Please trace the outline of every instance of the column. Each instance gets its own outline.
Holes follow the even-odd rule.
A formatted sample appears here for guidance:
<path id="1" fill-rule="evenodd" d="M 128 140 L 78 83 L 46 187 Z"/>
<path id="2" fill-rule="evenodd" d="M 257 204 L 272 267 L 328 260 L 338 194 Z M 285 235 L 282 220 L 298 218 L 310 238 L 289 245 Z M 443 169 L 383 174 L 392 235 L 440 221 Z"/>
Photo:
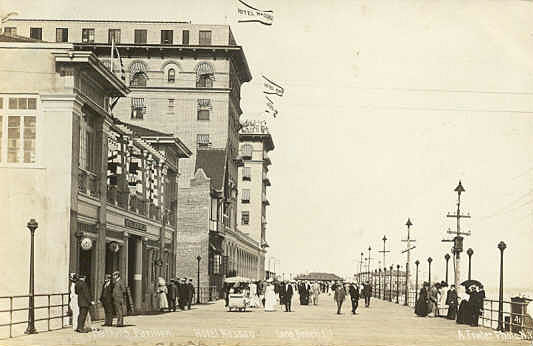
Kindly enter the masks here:
<path id="1" fill-rule="evenodd" d="M 135 261 L 134 284 L 134 290 L 135 294 L 134 301 L 136 311 L 142 311 L 142 303 L 143 299 L 142 290 L 142 261 L 143 247 L 143 243 L 142 239 L 136 239 L 134 245 L 136 249 Z"/>

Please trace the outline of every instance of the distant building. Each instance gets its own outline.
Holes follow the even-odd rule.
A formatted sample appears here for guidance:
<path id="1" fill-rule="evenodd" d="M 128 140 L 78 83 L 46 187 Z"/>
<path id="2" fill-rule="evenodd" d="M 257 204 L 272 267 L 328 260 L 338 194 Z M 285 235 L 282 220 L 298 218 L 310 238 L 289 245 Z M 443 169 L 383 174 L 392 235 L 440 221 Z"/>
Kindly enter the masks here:
<path id="1" fill-rule="evenodd" d="M 268 245 L 266 240 L 267 218 L 267 207 L 270 203 L 267 194 L 267 187 L 271 185 L 268 173 L 271 162 L 268 153 L 274 149 L 274 144 L 265 122 L 249 121 L 244 123 L 240 133 L 240 155 L 244 162 L 243 166 L 239 168 L 239 197 L 238 202 L 239 230 L 261 245 L 260 249 L 249 248 L 246 256 L 253 254 L 251 263 L 243 268 L 242 272 L 236 269 L 236 274 L 250 277 L 259 280 L 265 279 L 265 256 Z M 226 252 L 231 253 L 235 250 L 232 242 L 226 242 Z M 230 267 L 234 268 L 235 264 L 230 262 Z"/>
<path id="2" fill-rule="evenodd" d="M 3 230 L 0 251 L 10 262 L 2 268 L 7 279 L 2 285 L 2 295 L 18 295 L 27 293 L 29 250 L 29 233 L 25 224 L 34 217 L 39 224 L 36 234 L 36 293 L 63 293 L 68 291 L 68 273 L 86 274 L 93 299 L 99 297 L 105 274 L 119 269 L 130 291 L 135 312 L 154 309 L 153 290 L 158 275 L 167 278 L 175 276 L 177 245 L 177 178 L 180 158 L 191 156 L 189 149 L 174 135 L 122 123 L 110 114 L 110 103 L 117 97 L 126 97 L 130 90 L 118 77 L 111 73 L 92 52 L 78 50 L 70 43 L 48 43 L 13 35 L 0 37 L 0 194 L 4 208 L 0 212 Z"/>
<path id="3" fill-rule="evenodd" d="M 238 166 L 242 164 L 238 151 L 239 145 L 240 89 L 242 84 L 252 79 L 243 49 L 237 45 L 228 25 L 200 25 L 183 22 L 9 19 L 5 24 L 10 32 L 50 42 L 72 42 L 76 50 L 91 50 L 119 77 L 123 77 L 131 90 L 129 96 L 120 100 L 113 111 L 114 115 L 129 123 L 176 135 L 192 152 L 191 158 L 182 162 L 180 166 L 178 200 L 178 246 L 176 276 L 196 279 L 199 257 L 201 294 L 214 298 L 222 290 L 223 276 L 232 274 L 227 263 L 238 263 L 239 268 L 251 267 L 250 262 L 257 262 L 262 248 L 260 243 L 237 230 Z M 231 254 L 225 253 L 225 240 L 230 240 L 235 249 Z M 121 55 L 122 67 L 118 59 L 111 60 L 111 46 L 116 47 L 112 56 Z"/>

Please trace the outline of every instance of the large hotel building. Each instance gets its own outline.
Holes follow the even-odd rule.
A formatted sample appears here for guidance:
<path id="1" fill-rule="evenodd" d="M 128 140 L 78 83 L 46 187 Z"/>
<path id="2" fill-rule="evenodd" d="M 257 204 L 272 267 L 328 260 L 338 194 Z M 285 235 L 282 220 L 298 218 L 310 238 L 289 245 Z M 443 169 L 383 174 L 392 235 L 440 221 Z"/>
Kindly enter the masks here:
<path id="1" fill-rule="evenodd" d="M 237 44 L 228 25 L 200 25 L 182 22 L 11 19 L 4 23 L 4 33 L 13 36 L 24 36 L 40 41 L 72 44 L 75 51 L 90 51 L 129 87 L 130 94 L 119 99 L 113 109 L 113 116 L 119 119 L 128 130 L 141 132 L 154 145 L 162 143 L 165 136 L 174 136 L 180 140 L 182 157 L 191 156 L 179 162 L 177 198 L 172 205 L 177 211 L 175 247 L 174 255 L 176 260 L 172 273 L 179 277 L 196 278 L 199 270 L 202 293 L 212 299 L 221 294 L 224 276 L 238 275 L 259 279 L 264 278 L 264 260 L 266 245 L 264 234 L 264 222 L 259 231 L 251 231 L 242 223 L 243 214 L 238 212 L 242 192 L 239 188 L 239 168 L 245 164 L 239 149 L 240 117 L 242 113 L 240 105 L 240 90 L 242 84 L 250 81 L 252 77 L 242 47 Z M 80 269 L 71 263 L 71 272 Z"/>

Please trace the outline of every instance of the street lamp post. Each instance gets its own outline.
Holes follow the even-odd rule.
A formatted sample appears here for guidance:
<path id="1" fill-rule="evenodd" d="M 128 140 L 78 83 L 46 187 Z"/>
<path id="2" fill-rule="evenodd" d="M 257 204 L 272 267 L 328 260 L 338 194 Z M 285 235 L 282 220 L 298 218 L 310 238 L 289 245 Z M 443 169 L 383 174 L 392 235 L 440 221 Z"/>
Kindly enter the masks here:
<path id="1" fill-rule="evenodd" d="M 431 267 L 432 259 L 430 256 L 427 261 L 428 261 L 429 267 L 429 284 L 431 288 Z"/>
<path id="2" fill-rule="evenodd" d="M 393 280 L 392 276 L 393 270 L 393 266 L 391 265 L 389 269 L 390 269 L 389 273 L 390 277 L 390 281 L 389 294 L 389 301 L 392 302 L 392 288 Z"/>
<path id="3" fill-rule="evenodd" d="M 384 267 L 383 274 L 383 300 L 386 300 L 387 284 L 387 267 Z"/>
<path id="4" fill-rule="evenodd" d="M 468 280 L 471 280 L 471 260 L 472 256 L 474 253 L 473 249 L 469 248 L 467 251 L 467 254 L 469 258 L 468 276 Z"/>
<path id="5" fill-rule="evenodd" d="M 381 276 L 382 270 L 383 269 L 379 268 L 378 273 L 378 298 L 382 299 L 381 298 Z"/>
<path id="6" fill-rule="evenodd" d="M 408 279 L 407 273 L 409 265 L 409 263 L 406 263 L 406 273 L 405 290 L 405 300 L 404 305 L 407 306 L 408 306 L 408 298 L 409 286 L 408 282 L 409 278 Z"/>
<path id="7" fill-rule="evenodd" d="M 360 268 L 359 273 L 359 278 L 360 282 L 363 280 L 362 273 L 363 258 L 364 254 L 365 253 L 361 252 Z"/>
<path id="8" fill-rule="evenodd" d="M 450 256 L 449 254 L 445 254 L 444 259 L 445 257 L 446 265 L 446 277 L 445 275 L 446 280 L 446 284 L 448 284 L 448 268 Z"/>
<path id="9" fill-rule="evenodd" d="M 399 277 L 400 275 L 399 270 L 400 266 L 401 265 L 397 264 L 397 275 L 396 285 L 396 303 L 399 304 Z"/>
<path id="10" fill-rule="evenodd" d="M 500 278 L 499 295 L 498 316 L 498 331 L 504 331 L 503 320 L 503 258 L 504 250 L 506 249 L 506 245 L 502 240 L 498 245 L 498 247 L 500 251 Z"/>
<path id="11" fill-rule="evenodd" d="M 201 256 L 199 255 L 196 257 L 197 261 L 197 302 L 195 303 L 200 304 L 200 266 Z"/>
<path id="12" fill-rule="evenodd" d="M 34 233 L 38 227 L 38 223 L 34 219 L 30 219 L 30 220 L 27 224 L 27 228 L 29 229 L 31 234 L 30 257 L 30 266 L 29 289 L 29 297 L 28 320 L 28 325 L 25 334 L 36 334 L 35 324 L 34 287 Z"/>
<path id="13" fill-rule="evenodd" d="M 419 267 L 420 261 L 418 260 L 415 261 L 416 269 L 416 273 L 415 290 L 415 305 L 418 299 L 418 281 Z"/>

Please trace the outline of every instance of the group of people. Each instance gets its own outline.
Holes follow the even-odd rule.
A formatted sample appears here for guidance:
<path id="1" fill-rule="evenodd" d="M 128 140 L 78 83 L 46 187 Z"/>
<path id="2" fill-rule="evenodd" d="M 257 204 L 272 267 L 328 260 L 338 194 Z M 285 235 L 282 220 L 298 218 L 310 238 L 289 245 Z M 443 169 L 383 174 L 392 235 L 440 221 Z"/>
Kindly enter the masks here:
<path id="1" fill-rule="evenodd" d="M 72 325 L 74 330 L 80 333 L 87 333 L 91 331 L 91 321 L 89 311 L 90 308 L 97 304 L 91 300 L 89 288 L 86 281 L 87 279 L 85 275 L 71 273 L 69 277 L 70 282 L 69 293 L 69 303 L 70 313 L 72 317 Z M 117 315 L 117 327 L 124 327 L 123 315 L 124 297 L 125 289 L 119 272 L 117 271 L 112 274 L 106 274 L 100 298 L 100 302 L 103 304 L 105 315 L 105 321 L 103 326 L 112 326 L 113 320 L 113 316 Z"/>
<path id="2" fill-rule="evenodd" d="M 193 279 L 182 278 L 170 279 L 167 283 L 161 276 L 158 280 L 157 296 L 158 295 L 159 310 L 162 312 L 166 311 L 171 312 L 171 311 L 175 312 L 178 306 L 182 310 L 191 310 L 191 305 L 193 301 L 195 293 L 195 287 L 194 289 Z"/>
<path id="3" fill-rule="evenodd" d="M 318 298 L 321 292 L 321 288 L 318 282 L 300 281 L 297 285 L 298 290 L 300 299 L 300 305 L 309 305 L 312 301 L 313 305 L 318 305 Z"/>
<path id="4" fill-rule="evenodd" d="M 415 312 L 417 316 L 424 317 L 429 315 L 433 312 L 433 317 L 446 317 L 447 319 L 454 320 L 459 324 L 468 324 L 472 326 L 478 326 L 479 321 L 483 308 L 483 304 L 485 297 L 485 293 L 483 287 L 474 286 L 468 287 L 465 296 L 460 297 L 454 284 L 447 290 L 444 304 L 448 306 L 447 312 L 446 316 L 440 316 L 441 299 L 443 298 L 442 291 L 447 286 L 445 282 L 437 283 L 430 286 L 429 282 L 424 282 L 418 296 L 415 307 Z"/>
<path id="5" fill-rule="evenodd" d="M 334 299 L 337 305 L 337 314 L 341 314 L 342 306 L 346 296 L 349 295 L 351 300 L 352 308 L 352 314 L 356 315 L 355 314 L 359 304 L 359 300 L 362 295 L 365 300 L 365 307 L 368 308 L 370 307 L 370 302 L 372 294 L 372 287 L 369 281 L 360 284 L 355 282 L 343 283 L 336 282 L 332 287 L 332 289 L 334 292 Z"/>

